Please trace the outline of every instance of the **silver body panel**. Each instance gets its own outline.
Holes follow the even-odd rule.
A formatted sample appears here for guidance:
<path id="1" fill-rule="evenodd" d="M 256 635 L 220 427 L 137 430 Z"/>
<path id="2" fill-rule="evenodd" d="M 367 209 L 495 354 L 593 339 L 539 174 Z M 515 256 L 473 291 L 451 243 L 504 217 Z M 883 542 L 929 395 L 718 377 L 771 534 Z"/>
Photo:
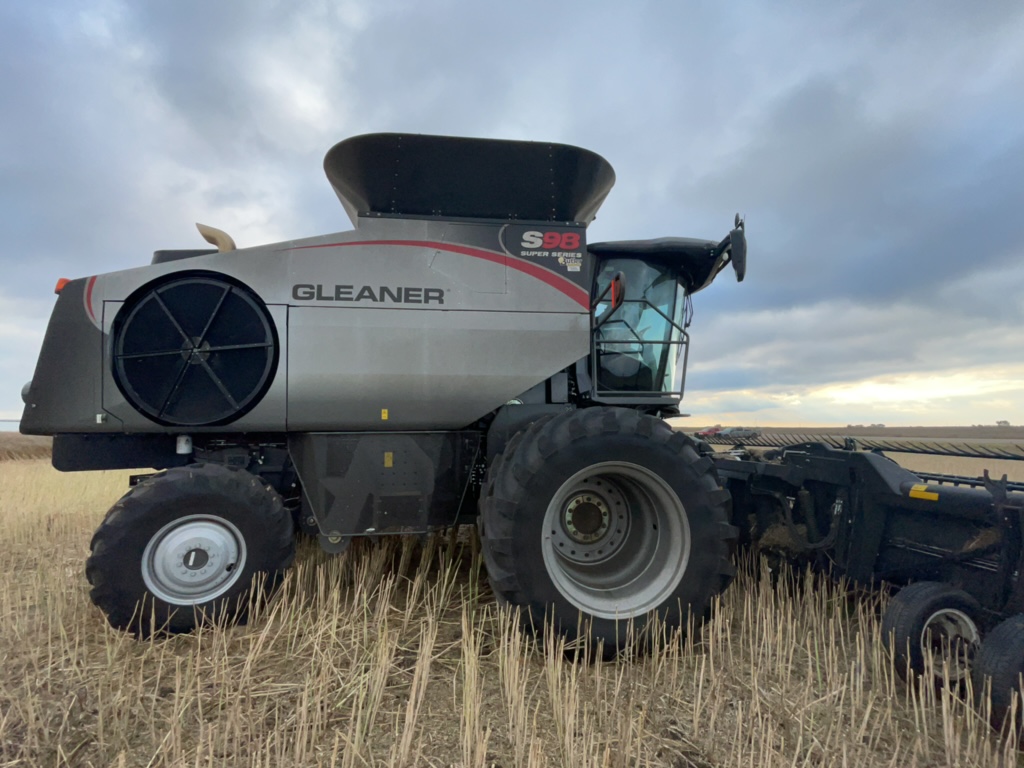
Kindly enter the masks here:
<path id="1" fill-rule="evenodd" d="M 292 308 L 289 321 L 288 424 L 289 431 L 314 431 L 341 424 L 346 429 L 453 429 L 468 425 L 588 353 L 588 317 L 575 314 L 474 311 L 448 311 L 372 310 L 329 307 Z"/>
<path id="2" fill-rule="evenodd" d="M 521 256 L 505 248 L 507 229 L 517 237 L 526 224 L 448 222 L 380 217 L 360 219 L 355 231 L 201 256 L 96 276 L 85 281 L 77 306 L 65 304 L 63 325 L 79 323 L 93 341 L 47 334 L 23 423 L 24 431 L 46 434 L 65 432 L 217 432 L 250 432 L 443 429 L 464 427 L 589 353 L 589 266 L 586 262 L 584 227 L 537 223 L 536 229 L 579 233 L 579 250 L 563 263 L 550 255 Z M 134 409 L 113 381 L 111 332 L 120 309 L 155 282 L 184 272 L 226 276 L 244 285 L 264 303 L 277 332 L 280 356 L 275 378 L 258 405 L 227 425 L 180 428 L 159 424 Z M 75 377 L 56 377 L 57 358 L 70 354 L 79 361 Z"/>

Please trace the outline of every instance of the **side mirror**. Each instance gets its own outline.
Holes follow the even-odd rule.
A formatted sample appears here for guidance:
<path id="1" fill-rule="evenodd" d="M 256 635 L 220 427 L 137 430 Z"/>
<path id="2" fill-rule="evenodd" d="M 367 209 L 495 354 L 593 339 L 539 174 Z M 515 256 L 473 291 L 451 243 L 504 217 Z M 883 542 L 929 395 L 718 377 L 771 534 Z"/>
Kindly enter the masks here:
<path id="1" fill-rule="evenodd" d="M 592 304 L 592 311 L 607 299 L 610 306 L 595 322 L 594 329 L 598 329 L 621 307 L 625 299 L 626 289 L 626 278 L 623 272 L 619 270 L 613 277 L 606 288 L 596 297 Z"/>
<path id="2" fill-rule="evenodd" d="M 737 282 L 742 282 L 745 276 L 746 268 L 747 245 L 745 235 L 744 222 L 737 213 L 735 220 L 735 228 L 731 231 L 729 236 L 730 242 L 730 254 L 733 267 L 737 278 Z"/>

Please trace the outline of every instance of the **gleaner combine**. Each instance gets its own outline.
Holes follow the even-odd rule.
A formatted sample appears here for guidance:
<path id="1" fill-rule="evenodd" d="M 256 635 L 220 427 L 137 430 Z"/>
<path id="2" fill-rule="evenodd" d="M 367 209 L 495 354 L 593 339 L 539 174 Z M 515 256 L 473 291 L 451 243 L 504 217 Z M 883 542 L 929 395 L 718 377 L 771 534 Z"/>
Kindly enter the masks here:
<path id="1" fill-rule="evenodd" d="M 587 228 L 615 181 L 611 166 L 597 154 L 569 145 L 373 133 L 340 142 L 324 158 L 328 178 L 355 226 L 351 231 L 241 250 L 219 229 L 199 228 L 215 249 L 156 251 L 150 266 L 63 282 L 33 379 L 24 389 L 23 433 L 54 435 L 53 463 L 61 471 L 156 467 L 113 506 L 93 538 L 87 569 L 93 599 L 114 626 L 138 633 L 188 631 L 201 621 L 243 619 L 253 582 L 271 589 L 294 558 L 294 527 L 316 536 L 327 551 L 340 552 L 353 537 L 419 533 L 476 521 L 491 586 L 499 600 L 522 607 L 523 623 L 537 627 L 547 618 L 571 641 L 582 633 L 612 654 L 656 615 L 671 628 L 701 615 L 734 574 L 730 554 L 740 539 L 814 562 L 859 581 L 928 579 L 898 593 L 886 618 L 902 668 L 921 673 L 934 649 L 952 651 L 961 677 L 980 641 L 974 668 L 994 677 L 997 696 L 1008 696 L 1024 666 L 1024 590 L 1018 570 L 1024 541 L 1024 493 L 1004 481 L 938 486 L 902 469 L 879 454 L 808 443 L 787 447 L 772 458 L 712 457 L 711 446 L 668 427 L 682 395 L 692 297 L 730 264 L 743 280 L 747 247 L 741 219 L 721 241 L 681 238 L 587 243 Z"/>

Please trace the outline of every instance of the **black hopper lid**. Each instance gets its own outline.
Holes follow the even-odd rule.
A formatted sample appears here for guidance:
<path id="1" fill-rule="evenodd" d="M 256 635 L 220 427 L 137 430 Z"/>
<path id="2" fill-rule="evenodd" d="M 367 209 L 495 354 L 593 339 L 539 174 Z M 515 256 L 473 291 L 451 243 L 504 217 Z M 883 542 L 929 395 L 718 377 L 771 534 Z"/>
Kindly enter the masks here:
<path id="1" fill-rule="evenodd" d="M 381 214 L 414 217 L 459 218 L 590 223 L 614 183 L 614 171 L 608 162 L 594 152 L 565 144 L 409 134 L 377 133 L 352 137 L 333 146 L 325 156 L 324 165 L 328 179 L 353 222 L 364 215 Z"/>

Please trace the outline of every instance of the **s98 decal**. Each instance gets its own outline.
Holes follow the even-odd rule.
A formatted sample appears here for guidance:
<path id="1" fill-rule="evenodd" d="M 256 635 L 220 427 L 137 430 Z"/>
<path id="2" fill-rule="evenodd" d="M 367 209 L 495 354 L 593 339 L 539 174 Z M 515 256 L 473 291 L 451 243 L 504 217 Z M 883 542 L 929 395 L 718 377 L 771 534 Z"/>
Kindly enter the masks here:
<path id="1" fill-rule="evenodd" d="M 535 224 L 508 224 L 502 228 L 499 238 L 504 252 L 514 257 L 527 260 L 552 271 L 563 274 L 573 281 L 589 290 L 589 271 L 586 267 L 585 250 L 585 227 L 570 225 L 550 228 Z"/>
<path id="2" fill-rule="evenodd" d="M 523 233 L 521 238 L 520 247 L 524 249 L 534 249 L 570 251 L 578 251 L 581 244 L 580 234 L 576 232 L 543 231 L 531 230 Z"/>

